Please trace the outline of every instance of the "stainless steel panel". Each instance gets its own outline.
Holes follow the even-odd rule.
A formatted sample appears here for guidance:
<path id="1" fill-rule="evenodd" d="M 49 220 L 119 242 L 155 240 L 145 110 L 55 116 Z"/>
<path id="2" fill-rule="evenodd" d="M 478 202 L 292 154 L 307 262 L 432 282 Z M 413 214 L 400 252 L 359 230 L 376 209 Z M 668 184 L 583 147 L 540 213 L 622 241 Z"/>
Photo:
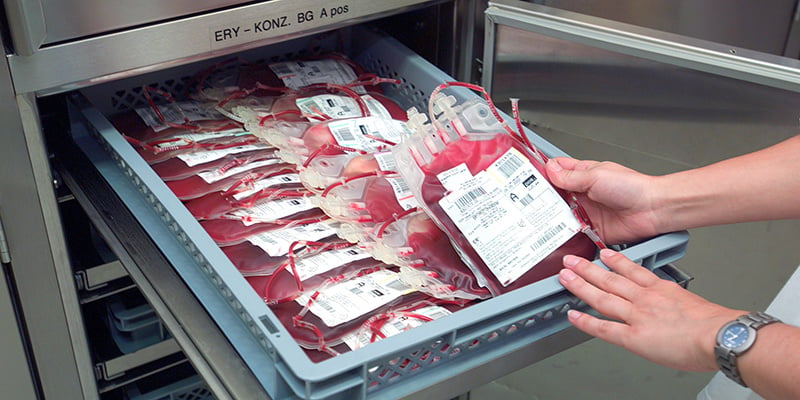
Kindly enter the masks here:
<path id="1" fill-rule="evenodd" d="M 299 36 L 359 23 L 436 1 L 412 0 L 396 0 L 376 2 L 371 0 L 351 0 L 346 3 L 324 4 L 315 1 L 273 0 L 194 16 L 41 48 L 29 55 L 13 55 L 8 57 L 17 93 L 32 93 L 46 94 L 69 90 L 143 73 L 205 58 L 213 57 L 253 48 Z"/>
<path id="2" fill-rule="evenodd" d="M 796 135 L 800 105 L 800 71 L 797 60 L 740 49 L 564 11 L 515 1 L 496 1 L 487 12 L 487 62 L 484 83 L 492 87 L 492 96 L 505 108 L 509 97 L 519 97 L 523 116 L 533 129 L 556 143 L 578 137 L 601 145 L 608 144 L 675 161 L 688 167 L 737 154 L 734 144 L 754 148 L 766 146 L 767 138 L 784 138 Z M 590 147 L 570 151 L 584 157 L 616 157 L 613 152 L 602 156 Z M 683 143 L 688 142 L 703 150 L 688 152 Z"/>
<path id="3" fill-rule="evenodd" d="M 7 284 L 8 278 L 4 265 L 0 264 L 3 268 L 0 272 L 0 317 L 0 357 L 3 361 L 0 365 L 0 392 L 5 393 L 14 393 L 15 398 L 20 400 L 37 399 L 30 370 L 27 366 L 27 359 L 24 344 L 20 336 L 20 331 L 17 321 L 11 295 Z"/>
<path id="4" fill-rule="evenodd" d="M 787 37 L 794 20 L 796 0 L 779 0 L 761 1 L 739 0 L 533 0 L 534 3 L 677 34 L 783 56 Z"/>
<path id="5" fill-rule="evenodd" d="M 660 66 L 675 66 L 793 91 L 800 91 L 800 61 L 676 35 L 584 15 L 512 0 L 500 0 L 491 3 L 487 11 L 486 50 L 484 54 L 485 68 L 492 69 L 495 61 L 524 62 L 529 59 L 541 63 L 551 63 L 566 62 L 571 65 L 585 65 L 589 64 L 621 66 L 654 61 Z M 484 75 L 484 84 L 489 88 L 493 83 L 492 72 Z M 530 37 L 521 36 L 519 32 L 532 32 Z M 575 45 L 581 46 L 576 51 Z"/>
<path id="6" fill-rule="evenodd" d="M 30 363 L 41 382 L 44 398 L 96 398 L 96 386 L 91 370 L 91 363 L 71 269 L 69 263 L 50 172 L 35 101 L 32 96 L 14 95 L 12 83 L 7 65 L 3 65 L 0 70 L 0 120 L 3 124 L 3 136 L 0 155 L 4 168 L 0 168 L 0 217 L 3 221 L 11 258 L 10 269 L 13 273 L 19 294 L 19 301 L 32 351 Z"/>

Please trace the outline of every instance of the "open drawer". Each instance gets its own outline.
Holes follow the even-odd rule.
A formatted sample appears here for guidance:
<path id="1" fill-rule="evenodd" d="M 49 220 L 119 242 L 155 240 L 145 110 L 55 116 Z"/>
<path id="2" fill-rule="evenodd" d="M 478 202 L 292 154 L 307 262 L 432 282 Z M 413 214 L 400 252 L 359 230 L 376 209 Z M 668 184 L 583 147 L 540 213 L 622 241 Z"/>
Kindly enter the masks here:
<path id="1" fill-rule="evenodd" d="M 214 61 L 210 59 L 206 64 L 185 66 L 87 88 L 70 96 L 70 114 L 74 140 L 145 230 L 203 306 L 271 397 L 278 399 L 349 399 L 400 398 L 434 387 L 436 397 L 453 396 L 581 342 L 587 338 L 571 327 L 564 315 L 568 309 L 585 306 L 565 291 L 553 277 L 477 304 L 393 337 L 319 363 L 311 362 L 274 315 L 182 204 L 108 120 L 115 113 L 145 104 L 141 91 L 142 84 L 155 85 L 162 90 L 179 92 L 193 73 Z M 423 105 L 432 89 L 451 78 L 392 38 L 371 30 L 358 27 L 342 33 L 343 51 L 370 71 L 382 76 L 400 79 L 401 85 L 385 88 L 386 94 L 405 108 Z M 665 279 L 686 280 L 668 264 L 683 256 L 688 240 L 687 232 L 676 232 L 626 246 L 621 251 L 629 257 L 656 271 Z M 339 37 L 324 36 L 303 38 L 239 54 L 249 60 L 278 60 L 295 54 L 312 43 L 323 48 L 337 48 Z M 550 156 L 565 154 L 532 132 L 527 132 L 535 144 Z"/>

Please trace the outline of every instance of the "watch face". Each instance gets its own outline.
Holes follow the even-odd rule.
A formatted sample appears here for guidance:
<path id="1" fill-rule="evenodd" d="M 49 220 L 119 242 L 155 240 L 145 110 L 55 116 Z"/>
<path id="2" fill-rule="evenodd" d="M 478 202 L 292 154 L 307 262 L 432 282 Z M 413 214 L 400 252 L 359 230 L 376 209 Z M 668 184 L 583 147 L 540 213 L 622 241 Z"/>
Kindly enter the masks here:
<path id="1" fill-rule="evenodd" d="M 736 323 L 731 325 L 723 332 L 720 343 L 723 346 L 729 349 L 735 349 L 745 344 L 749 336 L 749 331 L 747 326 L 741 323 Z"/>

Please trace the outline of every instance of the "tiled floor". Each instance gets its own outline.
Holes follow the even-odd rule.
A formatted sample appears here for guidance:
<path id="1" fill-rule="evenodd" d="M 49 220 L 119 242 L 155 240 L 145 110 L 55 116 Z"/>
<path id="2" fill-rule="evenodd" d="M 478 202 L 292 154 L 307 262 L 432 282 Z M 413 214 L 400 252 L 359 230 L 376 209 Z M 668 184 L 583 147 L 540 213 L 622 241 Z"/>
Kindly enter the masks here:
<path id="1" fill-rule="evenodd" d="M 644 172 L 659 174 L 702 165 L 769 145 L 794 134 L 798 127 L 796 120 L 783 122 L 772 121 L 766 126 L 764 121 L 724 121 L 699 118 L 678 122 L 673 119 L 645 118 L 627 118 L 545 113 L 529 114 L 525 118 L 538 123 L 533 130 L 574 157 L 616 161 Z M 691 373 L 672 370 L 647 362 L 620 349 L 595 339 L 582 344 L 474 390 L 470 394 L 470 400 L 523 399 L 549 400 L 554 399 L 692 399 L 711 377 L 712 373 Z M 718 303 L 749 310 L 764 309 L 800 261 L 800 220 L 741 224 L 692 230 L 687 255 L 675 264 L 695 278 L 689 285 L 690 290 Z"/>

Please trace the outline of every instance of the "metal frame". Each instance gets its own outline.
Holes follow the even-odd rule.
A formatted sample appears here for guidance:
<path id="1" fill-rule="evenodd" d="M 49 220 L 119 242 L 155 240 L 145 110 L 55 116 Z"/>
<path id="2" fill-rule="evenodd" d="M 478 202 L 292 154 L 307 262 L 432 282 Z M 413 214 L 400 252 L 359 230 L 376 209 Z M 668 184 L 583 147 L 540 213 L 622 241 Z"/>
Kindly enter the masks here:
<path id="1" fill-rule="evenodd" d="M 9 54 L 0 73 L 0 115 L 5 131 L 0 152 L 5 168 L 0 169 L 0 218 L 4 225 L 11 264 L 7 266 L 19 291 L 19 298 L 11 301 L 19 304 L 21 321 L 3 319 L 0 323 L 0 333 L 11 338 L 24 325 L 23 346 L 27 345 L 27 358 L 12 363 L 23 376 L 14 375 L 0 382 L 10 392 L 24 394 L 27 385 L 44 398 L 97 398 L 98 393 L 73 273 L 70 265 L 51 172 L 36 96 L 44 96 L 189 62 L 262 46 L 287 39 L 358 23 L 438 2 L 421 0 L 395 0 L 387 2 L 350 1 L 347 16 L 334 21 L 320 19 L 273 30 L 247 40 L 215 46 L 208 40 L 196 40 L 230 24 L 247 23 L 279 16 L 289 16 L 322 6 L 315 2 L 284 0 L 272 0 L 144 27 L 48 46 L 19 47 L 16 54 Z M 192 331 L 178 341 L 219 398 L 232 397 L 228 392 L 243 394 L 225 386 L 215 374 L 220 374 L 226 381 L 242 383 L 240 387 L 254 389 L 249 393 L 260 393 L 244 378 L 232 377 L 212 368 L 228 368 L 230 373 L 241 370 L 224 359 L 222 347 L 190 342 L 203 341 L 206 336 Z M 204 331 L 203 318 L 173 318 L 169 325 L 174 334 L 189 325 Z M 17 39 L 33 39 L 41 29 L 35 24 L 10 31 Z M 24 2 L 6 1 L 6 15 L 30 12 Z M 129 262 L 126 267 L 134 280 L 147 288 L 141 272 L 136 273 Z M 208 356 L 198 355 L 198 348 L 219 356 L 216 361 L 201 361 Z M 151 291 L 147 297 L 151 301 L 159 296 L 176 297 L 168 291 L 156 295 Z M 29 370 L 19 368 L 20 364 L 29 365 Z"/>
<path id="2" fill-rule="evenodd" d="M 395 0 L 389 1 L 349 0 L 346 17 L 321 18 L 317 10 L 324 7 L 317 2 L 288 0 L 271 0 L 191 17 L 40 48 L 28 55 L 15 54 L 8 57 L 16 91 L 20 93 L 35 92 L 40 95 L 66 91 L 199 60 L 242 51 L 289 39 L 360 23 L 437 2 L 428 0 Z M 216 41 L 216 32 L 240 27 L 239 37 Z M 313 20 L 299 23 L 297 16 L 310 11 L 317 13 Z M 273 28 L 272 21 L 268 30 L 263 22 L 274 20 L 285 26 Z"/>
<path id="3" fill-rule="evenodd" d="M 800 91 L 800 61 L 719 44 L 653 30 L 515 0 L 497 0 L 490 2 L 486 14 L 483 86 L 491 92 L 496 33 L 496 25 L 503 25 L 616 52 L 760 84 L 793 91 Z"/>

